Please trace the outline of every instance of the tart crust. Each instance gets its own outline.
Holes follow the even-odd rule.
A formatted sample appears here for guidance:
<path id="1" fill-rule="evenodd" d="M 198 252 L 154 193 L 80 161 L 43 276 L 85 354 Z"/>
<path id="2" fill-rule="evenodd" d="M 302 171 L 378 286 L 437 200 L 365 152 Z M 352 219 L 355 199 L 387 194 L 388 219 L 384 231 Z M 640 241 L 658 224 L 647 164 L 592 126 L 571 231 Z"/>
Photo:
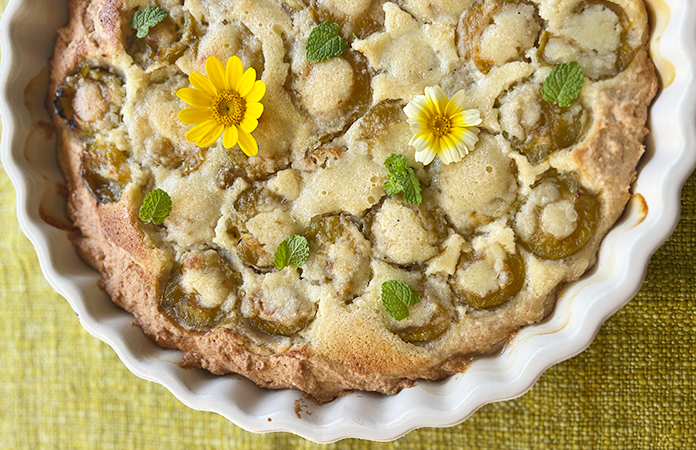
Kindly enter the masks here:
<path id="1" fill-rule="evenodd" d="M 171 55 L 157 61 L 135 39 L 128 23 L 140 2 L 117 0 L 71 0 L 69 25 L 60 31 L 52 64 L 50 93 L 68 92 L 70 112 L 49 98 L 59 136 L 59 160 L 70 191 L 68 213 L 78 230 L 69 235 L 81 257 L 104 276 L 101 286 L 159 346 L 183 351 L 183 367 L 201 367 L 215 374 L 238 373 L 267 388 L 296 388 L 324 403 L 355 389 L 393 394 L 421 379 L 438 380 L 463 370 L 475 356 L 496 351 L 522 327 L 536 323 L 552 312 L 559 290 L 593 265 L 603 237 L 623 212 L 644 146 L 648 107 L 657 90 L 657 77 L 647 52 L 648 24 L 644 6 L 639 0 L 585 1 L 411 1 L 402 6 L 381 0 L 360 2 L 338 1 L 289 2 L 237 0 L 229 8 L 213 0 L 159 1 L 170 13 L 174 36 L 153 28 L 150 45 Z M 553 66 L 546 60 L 575 54 L 582 62 L 594 45 L 572 27 L 593 17 L 614 20 L 617 8 L 625 14 L 633 32 L 621 34 L 620 16 L 612 23 L 621 45 L 633 52 L 629 63 L 613 74 L 607 65 L 586 68 L 599 76 L 587 79 L 578 103 L 588 122 L 575 141 L 534 165 L 522 151 L 508 118 L 528 121 L 514 105 L 535 93 Z M 225 150 L 220 142 L 202 151 L 184 139 L 186 128 L 175 115 L 185 105 L 174 96 L 192 71 L 203 73 L 207 56 L 225 59 L 236 53 L 267 83 L 266 110 L 254 135 L 259 142 L 260 155 L 246 159 L 238 149 Z M 483 117 L 477 149 L 457 164 L 415 164 L 410 132 L 401 108 L 427 85 L 441 85 L 450 96 L 463 88 Z M 569 255 L 555 260 L 537 256 L 521 243 L 527 226 L 524 209 L 547 207 L 536 193 L 554 176 L 573 180 L 595 199 L 598 214 L 589 239 Z M 162 300 L 176 270 L 186 270 L 186 283 L 227 299 L 216 305 L 224 318 L 210 325 L 194 326 L 167 312 Z M 505 278 L 500 254 L 521 256 L 525 269 L 523 287 L 502 303 L 485 309 L 463 303 L 461 294 Z M 423 203 L 418 207 L 384 193 L 385 159 L 391 152 L 407 155 L 423 186 Z M 324 64 L 305 60 L 304 46 L 315 21 L 338 20 L 346 37 L 353 33 L 347 53 Z M 471 53 L 506 30 L 485 31 L 492 26 L 521 27 L 533 36 L 514 58 L 496 58 L 484 74 Z M 379 299 L 381 282 L 396 278 L 413 286 L 423 299 L 404 323 L 388 317 Z M 278 271 L 268 265 L 272 247 L 290 233 L 315 236 L 307 265 Z M 120 155 L 107 161 L 122 179 L 112 201 L 95 195 L 85 154 L 98 149 Z M 162 226 L 142 223 L 137 214 L 145 193 L 158 187 L 170 192 L 175 208 Z M 253 326 L 254 315 L 286 323 L 293 314 L 307 314 L 309 325 L 287 336 Z M 213 252 L 219 255 L 238 280 L 241 288 L 228 292 L 218 278 L 200 278 Z M 489 25 L 464 33 L 482 39 L 478 47 L 459 43 L 475 8 L 491 15 L 478 18 Z M 547 55 L 539 50 L 545 30 L 554 39 L 574 42 L 575 47 Z M 404 338 L 410 326 L 431 339 Z M 173 54 L 177 39 L 188 39 L 185 51 Z M 528 14 L 521 23 L 513 14 L 515 8 Z M 120 110 L 109 113 L 119 98 Z M 492 270 L 495 278 L 481 281 Z M 533 135 L 534 123 L 524 133 Z"/>

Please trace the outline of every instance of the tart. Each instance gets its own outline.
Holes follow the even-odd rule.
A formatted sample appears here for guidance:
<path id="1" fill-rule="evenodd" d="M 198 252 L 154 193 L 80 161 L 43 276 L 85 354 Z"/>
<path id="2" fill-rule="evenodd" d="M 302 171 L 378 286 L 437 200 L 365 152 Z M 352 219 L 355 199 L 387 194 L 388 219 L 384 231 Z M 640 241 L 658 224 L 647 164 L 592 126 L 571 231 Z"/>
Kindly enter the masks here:
<path id="1" fill-rule="evenodd" d="M 643 148 L 648 107 L 657 90 L 657 78 L 646 48 L 649 30 L 645 8 L 640 0 L 317 1 L 72 0 L 69 25 L 60 31 L 52 63 L 50 104 L 59 139 L 58 157 L 69 188 L 68 214 L 76 227 L 70 237 L 81 257 L 103 274 L 101 286 L 159 346 L 182 351 L 182 366 L 204 368 L 215 374 L 238 373 L 267 388 L 298 388 L 324 403 L 355 389 L 393 394 L 421 379 L 438 380 L 463 370 L 474 357 L 499 350 L 519 328 L 538 322 L 551 312 L 560 289 L 592 268 L 603 237 L 623 212 Z M 141 209 L 153 191 L 165 192 L 172 209 L 157 222 L 142 217 Z M 569 101 L 562 76 L 559 98 L 548 98 L 549 80 L 563 73 L 582 74 Z M 304 257 L 297 264 L 278 264 L 279 250 L 295 237 L 303 242 Z M 422 132 L 427 124 L 439 138 L 453 132 L 462 139 L 437 145 Z M 397 159 L 417 194 L 417 200 L 394 172 Z M 394 282 L 409 299 L 394 312 Z M 452 122 L 421 121 L 430 110 Z M 466 118 L 458 132 L 454 112 Z M 313 35 L 324 37 L 316 55 Z"/>

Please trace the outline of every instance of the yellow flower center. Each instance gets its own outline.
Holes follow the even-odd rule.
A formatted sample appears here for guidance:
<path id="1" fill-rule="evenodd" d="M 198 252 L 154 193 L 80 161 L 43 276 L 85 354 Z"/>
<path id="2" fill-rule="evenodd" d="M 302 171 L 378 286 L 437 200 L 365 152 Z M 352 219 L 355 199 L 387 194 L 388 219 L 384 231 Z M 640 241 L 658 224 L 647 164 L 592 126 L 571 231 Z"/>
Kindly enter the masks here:
<path id="1" fill-rule="evenodd" d="M 434 135 L 439 138 L 448 134 L 452 128 L 452 124 L 450 118 L 446 117 L 442 115 L 435 115 L 430 121 L 430 127 Z"/>
<path id="2" fill-rule="evenodd" d="M 234 90 L 219 91 L 213 99 L 211 110 L 213 118 L 216 122 L 227 127 L 233 125 L 238 126 L 243 120 L 246 110 L 246 101 Z"/>

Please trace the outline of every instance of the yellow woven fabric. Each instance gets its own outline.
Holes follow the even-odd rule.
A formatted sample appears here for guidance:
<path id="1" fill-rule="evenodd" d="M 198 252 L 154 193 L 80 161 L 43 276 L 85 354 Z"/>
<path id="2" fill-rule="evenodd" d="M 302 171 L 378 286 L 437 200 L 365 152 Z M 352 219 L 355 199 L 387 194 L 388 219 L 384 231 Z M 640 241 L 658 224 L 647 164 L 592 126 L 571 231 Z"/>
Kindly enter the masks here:
<path id="1" fill-rule="evenodd" d="M 2 255 L 0 266 L 0 449 L 108 449 L 199 448 L 244 449 L 323 448 L 357 449 L 546 448 L 628 448 L 675 449 L 696 448 L 696 276 L 696 175 L 688 181 L 682 194 L 683 217 L 673 237 L 653 256 L 644 285 L 638 296 L 604 325 L 588 351 L 548 370 L 531 391 L 517 400 L 487 405 L 461 425 L 445 429 L 420 429 L 390 444 L 348 440 L 323 447 L 292 435 L 281 433 L 259 435 L 246 432 L 216 414 L 194 411 L 177 401 L 165 388 L 132 376 L 110 348 L 85 332 L 67 302 L 53 291 L 42 276 L 33 247 L 19 229 L 16 218 L 15 193 L 4 171 L 0 171 L 0 235 Z M 8 0 L 0 0 L 3 9 Z"/>

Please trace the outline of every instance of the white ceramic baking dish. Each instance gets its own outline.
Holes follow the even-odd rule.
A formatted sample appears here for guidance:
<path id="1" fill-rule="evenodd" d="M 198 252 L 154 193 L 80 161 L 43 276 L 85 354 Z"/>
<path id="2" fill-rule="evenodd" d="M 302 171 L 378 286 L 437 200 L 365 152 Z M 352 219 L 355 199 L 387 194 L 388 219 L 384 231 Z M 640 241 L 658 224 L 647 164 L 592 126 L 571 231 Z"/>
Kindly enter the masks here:
<path id="1" fill-rule="evenodd" d="M 244 429 L 259 432 L 288 431 L 317 442 L 330 442 L 349 437 L 377 440 L 393 440 L 418 427 L 443 427 L 460 423 L 486 403 L 513 398 L 526 392 L 549 366 L 576 355 L 589 345 L 603 322 L 632 298 L 641 286 L 650 257 L 672 232 L 678 220 L 681 188 L 696 163 L 696 92 L 693 79 L 696 46 L 693 31 L 696 20 L 696 2 L 688 0 L 650 0 L 657 17 L 653 39 L 653 51 L 665 85 L 651 109 L 649 144 L 633 189 L 634 197 L 623 217 L 604 240 L 596 267 L 564 290 L 552 315 L 545 322 L 522 329 L 501 353 L 476 360 L 466 372 L 439 382 L 423 382 L 394 396 L 357 392 L 322 406 L 315 405 L 295 390 L 266 390 L 239 376 L 215 376 L 201 370 L 181 369 L 177 364 L 182 354 L 157 348 L 132 322 L 132 316 L 115 306 L 97 286 L 98 274 L 77 257 L 63 230 L 47 224 L 41 217 L 60 221 L 65 200 L 61 195 L 62 178 L 54 156 L 55 146 L 45 107 L 48 76 L 47 65 L 53 49 L 57 29 L 67 22 L 68 0 L 11 0 L 2 19 L 0 97 L 3 123 L 2 142 L 2 162 L 16 189 L 19 225 L 36 248 L 41 268 L 50 284 L 72 305 L 86 331 L 112 346 L 127 367 L 137 376 L 162 384 L 189 407 L 219 413 Z"/>

